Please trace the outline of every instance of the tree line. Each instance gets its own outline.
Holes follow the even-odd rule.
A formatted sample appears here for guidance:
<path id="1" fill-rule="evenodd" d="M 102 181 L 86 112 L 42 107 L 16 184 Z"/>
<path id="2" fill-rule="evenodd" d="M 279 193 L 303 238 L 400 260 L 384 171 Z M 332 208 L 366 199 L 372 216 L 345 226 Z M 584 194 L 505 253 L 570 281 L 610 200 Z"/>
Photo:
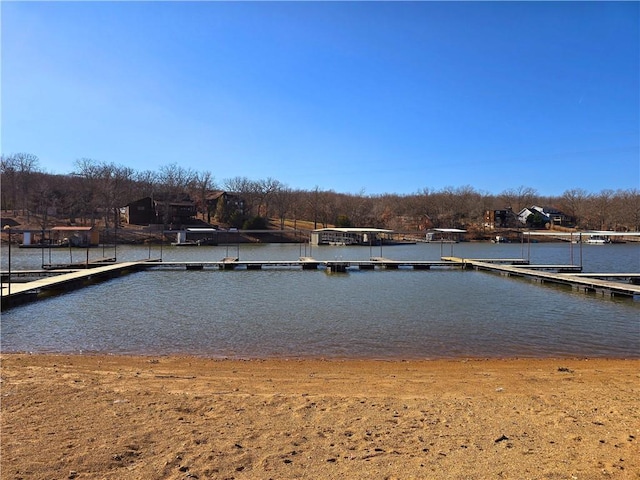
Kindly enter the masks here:
<path id="1" fill-rule="evenodd" d="M 99 220 L 108 228 L 120 221 L 120 208 L 140 198 L 149 197 L 163 201 L 193 201 L 202 220 L 211 217 L 207 204 L 207 195 L 216 190 L 228 191 L 242 199 L 242 211 L 231 217 L 232 226 L 242 227 L 243 223 L 254 219 L 277 219 L 283 228 L 286 221 L 310 221 L 317 227 L 332 225 L 386 228 L 397 230 L 421 230 L 427 228 L 449 228 L 482 229 L 486 222 L 485 212 L 508 208 L 516 213 L 526 207 L 536 205 L 554 208 L 573 218 L 576 228 L 627 231 L 640 231 L 640 189 L 588 191 L 580 188 L 568 189 L 558 196 L 542 196 L 532 187 L 520 186 L 495 194 L 479 191 L 471 186 L 449 187 L 437 190 L 426 188 L 411 194 L 382 194 L 376 195 L 341 193 L 316 186 L 313 190 L 295 189 L 273 178 L 255 180 L 239 176 L 217 182 L 210 170 L 199 171 L 183 167 L 176 163 L 162 166 L 156 171 L 138 171 L 126 166 L 84 158 L 75 161 L 73 172 L 66 174 L 51 174 L 42 170 L 38 157 L 27 153 L 0 156 L 1 207 L 4 212 L 30 217 L 35 214 L 43 229 L 49 226 L 52 212 L 86 225 L 94 225 Z"/>

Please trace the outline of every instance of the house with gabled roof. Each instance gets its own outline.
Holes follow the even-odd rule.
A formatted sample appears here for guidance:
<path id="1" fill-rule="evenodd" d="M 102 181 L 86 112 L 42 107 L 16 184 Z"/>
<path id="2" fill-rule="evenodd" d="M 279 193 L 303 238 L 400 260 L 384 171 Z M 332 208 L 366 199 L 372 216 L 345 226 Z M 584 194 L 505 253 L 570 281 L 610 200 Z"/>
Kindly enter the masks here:
<path id="1" fill-rule="evenodd" d="M 128 224 L 140 225 L 159 224 L 163 223 L 176 225 L 191 224 L 196 214 L 196 207 L 194 203 L 188 200 L 180 201 L 164 201 L 154 200 L 150 197 L 145 197 L 128 204 L 123 208 L 125 220 Z"/>
<path id="2" fill-rule="evenodd" d="M 519 221 L 523 224 L 531 223 L 530 222 L 531 215 L 536 216 L 541 220 L 541 223 L 552 225 L 558 225 L 567 226 L 573 224 L 573 219 L 562 212 L 556 209 L 549 207 L 532 206 L 523 208 L 517 215 Z"/>

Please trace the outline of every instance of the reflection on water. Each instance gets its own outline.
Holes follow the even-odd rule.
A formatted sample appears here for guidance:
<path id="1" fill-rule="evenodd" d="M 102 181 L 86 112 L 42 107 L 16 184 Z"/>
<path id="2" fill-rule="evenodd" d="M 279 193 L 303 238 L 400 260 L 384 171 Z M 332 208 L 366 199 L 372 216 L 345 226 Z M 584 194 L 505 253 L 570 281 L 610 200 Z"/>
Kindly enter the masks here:
<path id="1" fill-rule="evenodd" d="M 129 275 L 14 309 L 2 314 L 2 351 L 138 353 L 147 354 L 179 353 L 212 356 L 255 357 L 280 356 L 407 358 L 549 356 L 596 356 L 639 357 L 640 348 L 640 301 L 612 300 L 483 272 L 448 269 L 351 271 L 345 274 L 328 274 L 321 270 L 267 269 L 260 271 L 218 271 L 152 270 Z M 290 260 L 306 254 L 319 259 L 357 260 L 377 256 L 399 259 L 437 260 L 442 254 L 478 258 L 530 257 L 534 263 L 571 263 L 579 263 L 578 251 L 570 252 L 568 244 L 510 245 L 466 244 L 448 245 L 418 245 L 390 247 L 313 247 L 311 252 L 298 245 L 254 245 L 182 248 L 162 248 L 163 260 L 219 260 L 223 257 L 239 255 L 242 260 Z M 633 244 L 583 248 L 584 271 L 640 271 L 640 249 Z M 118 247 L 118 261 L 160 256 L 159 248 Z M 39 268 L 41 252 L 21 250 L 12 258 L 24 268 Z"/>

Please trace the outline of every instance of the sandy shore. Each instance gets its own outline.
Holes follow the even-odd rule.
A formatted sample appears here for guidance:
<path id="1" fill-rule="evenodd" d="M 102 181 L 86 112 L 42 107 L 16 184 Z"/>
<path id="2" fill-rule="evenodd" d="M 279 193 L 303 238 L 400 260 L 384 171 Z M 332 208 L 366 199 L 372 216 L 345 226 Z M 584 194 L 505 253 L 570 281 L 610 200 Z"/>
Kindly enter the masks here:
<path id="1" fill-rule="evenodd" d="M 250 361 L 171 357 L 75 356 L 2 354 L 2 396 L 1 479 L 158 479 L 423 478 L 536 478 L 559 479 L 640 478 L 640 360 L 582 360 L 554 359 L 395 361 L 254 360 Z"/>

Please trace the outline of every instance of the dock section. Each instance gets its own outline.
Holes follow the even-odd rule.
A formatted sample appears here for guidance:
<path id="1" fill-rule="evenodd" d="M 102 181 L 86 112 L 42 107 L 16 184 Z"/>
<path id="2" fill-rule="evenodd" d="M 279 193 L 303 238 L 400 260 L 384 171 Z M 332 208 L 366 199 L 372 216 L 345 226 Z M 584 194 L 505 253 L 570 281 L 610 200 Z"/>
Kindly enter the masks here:
<path id="1" fill-rule="evenodd" d="M 594 293 L 609 297 L 623 297 L 632 298 L 640 295 L 640 274 L 634 273 L 581 273 L 582 268 L 578 265 L 534 265 L 508 264 L 504 262 L 496 262 L 490 263 L 485 260 L 469 259 L 454 257 L 446 257 L 451 261 L 459 263 L 467 268 L 497 273 L 506 276 L 516 276 L 526 278 L 538 283 L 545 283 L 568 286 L 577 291 L 581 291 L 585 293 Z M 623 283 L 611 279 L 626 279 L 630 283 Z"/>
<path id="2" fill-rule="evenodd" d="M 446 260 L 393 260 L 380 257 L 373 257 L 368 260 L 318 260 L 311 257 L 301 257 L 297 260 L 240 260 L 234 257 L 228 257 L 218 261 L 207 261 L 203 262 L 193 261 L 167 261 L 156 263 L 149 263 L 147 267 L 171 269 L 202 270 L 210 269 L 229 270 L 243 269 L 250 270 L 260 270 L 264 268 L 300 268 L 304 270 L 316 270 L 321 268 L 331 272 L 345 272 L 349 269 L 359 269 L 363 270 L 412 268 L 418 270 L 425 270 L 435 267 L 461 268 L 460 264 L 454 261 Z"/>
<path id="3" fill-rule="evenodd" d="M 66 271 L 57 275 L 49 276 L 32 281 L 21 283 L 2 284 L 2 310 L 31 301 L 36 300 L 40 297 L 75 289 L 101 281 L 148 268 L 160 261 L 148 260 L 143 262 L 124 262 L 87 269 Z M 21 272 L 12 272 L 10 276 L 19 275 Z"/>

